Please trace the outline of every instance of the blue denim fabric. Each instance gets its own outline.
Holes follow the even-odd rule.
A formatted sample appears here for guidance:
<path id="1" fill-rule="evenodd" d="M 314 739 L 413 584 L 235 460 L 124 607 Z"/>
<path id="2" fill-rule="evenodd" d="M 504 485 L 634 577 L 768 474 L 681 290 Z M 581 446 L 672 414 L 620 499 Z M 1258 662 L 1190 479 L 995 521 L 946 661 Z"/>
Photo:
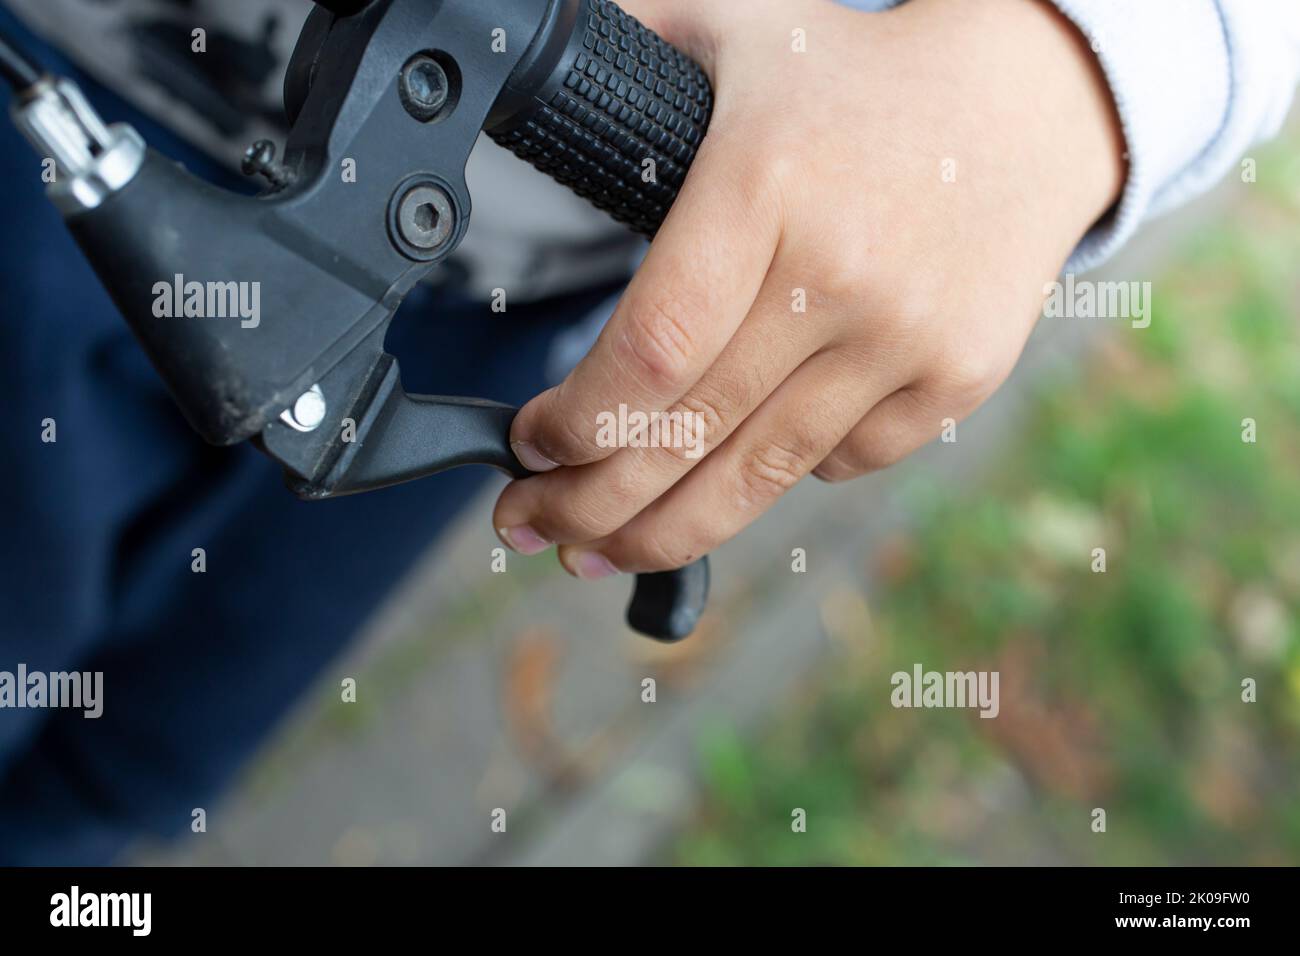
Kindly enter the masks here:
<path id="1" fill-rule="evenodd" d="M 182 831 L 196 806 L 207 806 L 268 732 L 341 650 L 406 569 L 435 539 L 487 474 L 468 469 L 377 493 L 321 503 L 302 504 L 284 489 L 278 467 L 250 447 L 211 449 L 191 433 L 44 196 L 39 161 L 10 125 L 0 121 L 0 184 L 5 206 L 0 231 L 0 410 L 5 424 L 0 482 L 0 670 L 103 671 L 103 716 L 94 720 L 70 710 L 0 709 L 0 864 L 97 864 L 111 861 L 134 837 Z M 542 389 L 545 358 L 552 338 L 570 321 L 588 314 L 611 290 L 495 315 L 484 305 L 419 288 L 394 324 L 389 343 L 411 392 L 472 395 L 519 403 Z M 106 118 L 129 121 L 156 147 L 211 180 L 231 186 L 229 176 L 77 71 L 0 9 L 0 28 L 28 43 L 47 65 L 77 79 Z M 207 573 L 191 573 L 191 550 L 206 549 Z M 42 420 L 57 422 L 57 443 L 41 442 Z"/>

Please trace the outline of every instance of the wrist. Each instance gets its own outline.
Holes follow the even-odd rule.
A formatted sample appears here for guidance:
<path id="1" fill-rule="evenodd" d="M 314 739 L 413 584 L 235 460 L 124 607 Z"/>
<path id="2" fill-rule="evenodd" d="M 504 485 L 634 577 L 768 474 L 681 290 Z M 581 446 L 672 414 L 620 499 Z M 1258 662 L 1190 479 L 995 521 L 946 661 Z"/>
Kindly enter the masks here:
<path id="1" fill-rule="evenodd" d="M 935 35 L 939 48 L 921 39 L 934 55 L 954 57 L 957 81 L 967 83 L 970 113 L 994 147 L 1015 152 L 1021 160 L 1010 170 L 1065 219 L 1077 240 L 1112 208 L 1122 195 L 1127 173 L 1125 136 L 1110 87 L 1087 37 L 1049 0 L 911 0 L 889 15 L 922 18 L 926 22 L 903 26 L 916 36 Z"/>

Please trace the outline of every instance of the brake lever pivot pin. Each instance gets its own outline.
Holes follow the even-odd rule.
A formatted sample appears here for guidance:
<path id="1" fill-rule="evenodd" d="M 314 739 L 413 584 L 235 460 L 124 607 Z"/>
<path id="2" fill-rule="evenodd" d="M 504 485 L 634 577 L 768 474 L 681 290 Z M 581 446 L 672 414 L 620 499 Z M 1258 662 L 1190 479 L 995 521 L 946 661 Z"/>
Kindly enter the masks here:
<path id="1" fill-rule="evenodd" d="M 313 431 L 323 423 L 327 413 L 327 404 L 320 385 L 313 385 L 311 389 L 301 395 L 296 401 L 292 409 L 285 410 L 281 415 L 281 421 L 298 431 L 305 433 Z"/>

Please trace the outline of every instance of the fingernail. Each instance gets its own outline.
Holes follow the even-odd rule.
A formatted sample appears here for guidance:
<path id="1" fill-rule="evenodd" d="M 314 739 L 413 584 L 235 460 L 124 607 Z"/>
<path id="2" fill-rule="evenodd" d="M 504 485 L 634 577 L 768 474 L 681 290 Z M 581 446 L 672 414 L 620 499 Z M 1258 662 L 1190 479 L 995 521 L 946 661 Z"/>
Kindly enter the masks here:
<path id="1" fill-rule="evenodd" d="M 498 529 L 498 533 L 505 543 L 517 552 L 526 556 L 536 555 L 550 547 L 552 543 L 543 537 L 529 525 L 521 525 L 513 527 Z"/>
<path id="2" fill-rule="evenodd" d="M 530 471 L 539 473 L 548 472 L 561 466 L 540 453 L 535 446 L 528 442 L 512 442 L 511 447 L 521 464 Z"/>
<path id="3" fill-rule="evenodd" d="M 614 565 L 603 555 L 593 552 L 582 552 L 573 556 L 569 563 L 570 570 L 580 579 L 590 581 L 600 580 L 620 573 Z"/>

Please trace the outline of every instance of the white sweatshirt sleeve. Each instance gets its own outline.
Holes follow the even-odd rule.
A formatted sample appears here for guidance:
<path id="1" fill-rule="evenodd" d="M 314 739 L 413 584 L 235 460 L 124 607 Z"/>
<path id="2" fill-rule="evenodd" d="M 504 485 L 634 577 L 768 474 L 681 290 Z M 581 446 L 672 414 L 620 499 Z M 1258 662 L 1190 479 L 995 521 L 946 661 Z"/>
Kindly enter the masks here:
<path id="1" fill-rule="evenodd" d="M 1079 245 L 1068 267 L 1074 272 L 1093 267 L 1117 252 L 1148 218 L 1170 210 L 1202 193 L 1235 168 L 1248 149 L 1279 131 L 1300 80 L 1300 0 L 1049 0 L 1090 39 L 1113 92 L 1127 141 L 1130 174 L 1119 206 Z M 898 5 L 899 0 L 839 0 L 847 6 L 875 12 Z"/>
<path id="2" fill-rule="evenodd" d="M 1115 253 L 1148 218 L 1161 214 L 1206 191 L 1233 169 L 1254 145 L 1278 133 L 1300 80 L 1300 0 L 1052 0 L 1091 40 L 1114 95 L 1127 140 L 1129 177 L 1119 207 L 1087 236 L 1073 256 L 1068 268 L 1079 271 L 1093 267 Z"/>

